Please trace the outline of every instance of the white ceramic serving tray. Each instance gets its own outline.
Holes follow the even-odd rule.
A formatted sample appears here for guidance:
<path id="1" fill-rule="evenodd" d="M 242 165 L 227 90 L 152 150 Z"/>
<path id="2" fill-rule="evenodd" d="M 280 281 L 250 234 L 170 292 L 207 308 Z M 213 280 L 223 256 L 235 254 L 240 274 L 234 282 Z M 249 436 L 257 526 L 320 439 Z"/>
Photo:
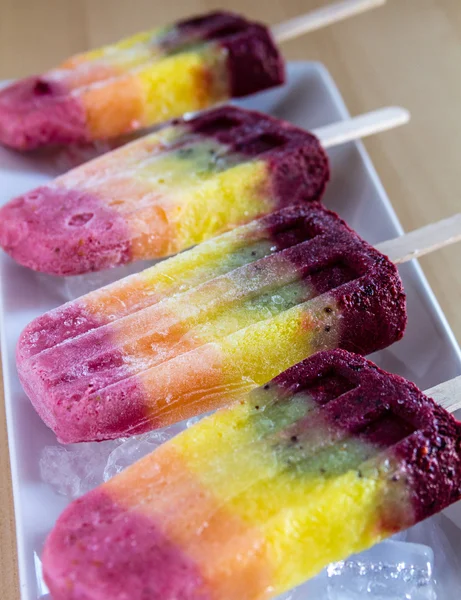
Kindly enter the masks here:
<path id="1" fill-rule="evenodd" d="M 15 346 L 22 328 L 35 317 L 85 290 L 127 274 L 127 268 L 116 269 L 101 275 L 77 278 L 72 281 L 36 274 L 16 264 L 0 250 L 0 323 L 6 409 L 13 484 L 22 600 L 36 600 L 40 597 L 34 563 L 35 553 L 40 554 L 44 539 L 68 501 L 40 480 L 38 461 L 43 447 L 57 444 L 53 434 L 38 418 L 21 387 L 15 369 Z M 373 359 L 386 369 L 411 379 L 424 389 L 461 373 L 461 353 L 419 266 L 415 263 L 403 266 L 401 272 L 408 297 L 409 322 L 405 338 L 394 346 L 376 354 Z M 398 220 L 364 148 L 360 143 L 350 143 L 330 151 L 332 178 L 324 199 L 326 206 L 336 211 L 369 242 L 376 243 L 403 233 Z M 241 103 L 246 107 L 265 111 L 309 129 L 347 118 L 348 112 L 339 93 L 327 71 L 320 64 L 301 62 L 289 65 L 288 84 L 282 88 L 256 96 Z M 17 195 L 47 181 L 58 173 L 63 164 L 63 156 L 50 155 L 29 157 L 0 148 L 0 205 Z M 461 531 L 451 526 L 446 528 L 455 545 L 461 545 Z M 449 512 L 461 528 L 461 506 Z"/>

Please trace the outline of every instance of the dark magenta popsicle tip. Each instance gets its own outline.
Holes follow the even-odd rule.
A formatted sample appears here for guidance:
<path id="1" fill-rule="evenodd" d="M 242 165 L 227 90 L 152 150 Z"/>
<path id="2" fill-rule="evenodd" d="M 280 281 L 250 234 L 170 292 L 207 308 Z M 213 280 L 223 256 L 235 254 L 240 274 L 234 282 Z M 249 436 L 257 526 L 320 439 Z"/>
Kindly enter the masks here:
<path id="1" fill-rule="evenodd" d="M 0 210 L 0 246 L 19 263 L 34 270 L 55 275 L 73 275 L 110 268 L 130 261 L 130 236 L 123 218 L 117 212 L 102 204 L 97 197 L 83 192 L 50 187 L 43 187 L 32 191 L 10 202 Z"/>
<path id="2" fill-rule="evenodd" d="M 224 106 L 203 113 L 185 123 L 195 133 L 213 138 L 226 145 L 235 153 L 244 155 L 250 159 L 260 159 L 266 161 L 271 175 L 272 193 L 277 200 L 277 208 L 300 203 L 321 200 L 330 177 L 329 159 L 316 136 L 290 123 L 256 111 L 243 110 L 233 106 Z"/>
<path id="3" fill-rule="evenodd" d="M 415 384 L 399 376 L 385 372 L 364 357 L 339 349 L 318 353 L 284 372 L 273 380 L 273 384 L 291 393 L 307 392 L 316 402 L 324 407 L 324 413 L 335 424 L 366 441 L 384 449 L 388 448 L 402 469 L 391 481 L 397 484 L 404 476 L 413 514 L 407 526 L 427 518 L 460 499 L 461 491 L 461 423 L 417 388 Z M 385 524 L 397 531 L 403 527 L 399 516 L 388 513 Z"/>
<path id="4" fill-rule="evenodd" d="M 55 145 L 89 141 L 84 110 L 78 99 L 69 94 L 67 90 L 58 82 L 38 77 L 32 77 L 17 82 L 0 91 L 0 143 L 19 150 L 31 150 L 44 145 Z"/>
<path id="5" fill-rule="evenodd" d="M 248 20 L 237 14 L 225 11 L 215 11 L 207 14 L 181 21 L 161 40 L 161 45 L 168 50 L 183 46 L 188 43 L 199 40 L 205 40 L 219 45 L 226 53 L 230 87 L 230 96 L 235 97 L 242 97 L 283 84 L 286 78 L 285 62 L 269 29 L 266 25 Z"/>
<path id="6" fill-rule="evenodd" d="M 128 512 L 105 492 L 99 488 L 71 504 L 60 517 L 56 526 L 46 541 L 43 554 L 44 577 L 54 600 L 124 600 L 128 598 L 175 600 L 211 600 L 201 575 L 191 557 L 185 556 L 179 547 L 167 539 L 153 519 Z M 132 543 L 137 545 L 134 553 Z"/>

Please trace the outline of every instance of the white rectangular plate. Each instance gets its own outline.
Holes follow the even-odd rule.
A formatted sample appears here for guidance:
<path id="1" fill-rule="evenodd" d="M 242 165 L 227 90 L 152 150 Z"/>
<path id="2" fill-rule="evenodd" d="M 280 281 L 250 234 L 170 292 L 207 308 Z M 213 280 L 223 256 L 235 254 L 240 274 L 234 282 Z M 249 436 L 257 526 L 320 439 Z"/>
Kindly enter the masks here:
<path id="1" fill-rule="evenodd" d="M 40 480 L 38 460 L 44 446 L 57 445 L 54 435 L 38 418 L 21 387 L 15 369 L 15 346 L 22 328 L 35 317 L 73 297 L 76 289 L 89 289 L 118 278 L 133 270 L 133 266 L 70 281 L 34 273 L 18 265 L 1 252 L 0 259 L 0 323 L 6 408 L 16 519 L 22 600 L 36 600 L 40 595 L 35 576 L 34 553 L 40 553 L 44 539 L 67 502 Z M 400 269 L 408 297 L 409 322 L 405 338 L 394 346 L 376 354 L 373 358 L 384 368 L 408 378 L 424 389 L 461 373 L 461 355 L 452 333 L 418 265 L 409 263 Z M 351 143 L 330 151 L 332 178 L 324 199 L 326 206 L 336 211 L 369 242 L 376 243 L 399 235 L 402 231 L 396 216 L 367 154 L 361 144 Z M 311 129 L 348 117 L 347 109 L 328 72 L 319 64 L 302 62 L 289 64 L 289 83 L 282 88 L 261 94 L 241 103 L 245 107 L 262 110 L 306 128 Z M 0 148 L 0 205 L 17 195 L 47 181 L 59 172 L 63 157 L 49 156 L 28 157 Z M 457 505 L 453 517 L 461 527 L 461 509 Z M 461 543 L 461 532 L 456 530 L 457 538 Z"/>

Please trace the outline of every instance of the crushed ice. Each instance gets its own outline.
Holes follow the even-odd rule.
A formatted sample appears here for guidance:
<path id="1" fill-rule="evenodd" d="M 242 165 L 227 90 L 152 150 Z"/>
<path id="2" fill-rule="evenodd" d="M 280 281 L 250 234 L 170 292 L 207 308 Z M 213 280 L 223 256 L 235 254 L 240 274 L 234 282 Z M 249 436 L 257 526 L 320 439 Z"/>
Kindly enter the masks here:
<path id="1" fill-rule="evenodd" d="M 40 456 L 39 465 L 42 480 L 53 487 L 58 494 L 74 499 L 84 494 L 124 470 L 124 469 L 153 451 L 160 445 L 197 422 L 204 417 L 195 417 L 186 421 L 158 430 L 137 436 L 111 441 L 49 446 L 45 447 Z"/>
<path id="2" fill-rule="evenodd" d="M 57 493 L 73 499 L 91 490 L 103 481 L 103 475 L 106 464 L 111 454 L 123 441 L 119 440 L 115 442 L 89 443 L 64 446 L 49 446 L 44 448 L 40 457 L 39 465 L 42 480 L 52 486 Z"/>

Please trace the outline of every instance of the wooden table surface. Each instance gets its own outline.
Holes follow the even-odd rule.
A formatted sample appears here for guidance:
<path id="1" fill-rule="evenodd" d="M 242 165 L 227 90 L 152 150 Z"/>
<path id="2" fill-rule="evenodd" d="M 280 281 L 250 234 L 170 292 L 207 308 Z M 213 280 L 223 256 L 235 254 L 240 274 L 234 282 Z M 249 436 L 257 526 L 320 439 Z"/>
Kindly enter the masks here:
<path id="1" fill-rule="evenodd" d="M 311 59 L 325 63 L 339 87 L 351 112 L 358 113 L 383 105 L 400 104 L 412 112 L 412 124 L 393 132 L 377 136 L 366 141 L 367 148 L 404 227 L 410 229 L 459 211 L 461 206 L 461 0 L 388 0 L 387 5 L 356 18 L 285 44 L 282 48 L 287 59 Z M 108 42 L 150 26 L 211 9 L 227 7 L 271 23 L 276 23 L 328 2 L 319 0 L 267 0 L 263 2 L 236 0 L 217 3 L 197 0 L 177 0 L 173 2 L 141 0 L 0 0 L 0 79 L 27 75 L 46 69 L 73 53 Z M 19 600 L 16 565 L 14 524 L 4 412 L 0 405 L 0 581 L 2 599 Z M 422 266 L 458 339 L 461 340 L 461 312 L 458 307 L 461 294 L 460 247 L 456 246 L 422 259 Z"/>

